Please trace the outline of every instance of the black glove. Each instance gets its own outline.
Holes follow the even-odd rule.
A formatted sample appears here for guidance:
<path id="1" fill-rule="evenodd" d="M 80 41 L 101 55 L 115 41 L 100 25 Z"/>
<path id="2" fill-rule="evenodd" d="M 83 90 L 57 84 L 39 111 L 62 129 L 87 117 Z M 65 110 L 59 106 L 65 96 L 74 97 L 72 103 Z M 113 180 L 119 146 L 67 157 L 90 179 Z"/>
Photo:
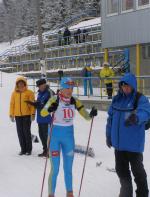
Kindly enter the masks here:
<path id="1" fill-rule="evenodd" d="M 48 112 L 51 112 L 49 113 L 56 111 L 58 107 L 58 103 L 54 102 L 56 103 L 52 103 L 52 105 L 48 108 Z"/>
<path id="2" fill-rule="evenodd" d="M 125 125 L 127 126 L 131 126 L 138 123 L 138 118 L 136 114 L 131 114 L 125 121 Z"/>
<path id="3" fill-rule="evenodd" d="M 111 139 L 108 137 L 106 137 L 106 144 L 108 147 L 109 148 L 113 147 L 112 146 Z"/>
<path id="4" fill-rule="evenodd" d="M 36 108 L 40 107 L 40 103 L 41 105 L 40 101 L 34 101 L 36 102 L 30 101 L 25 101 L 26 103 L 35 107 Z"/>
<path id="5" fill-rule="evenodd" d="M 97 109 L 94 107 L 92 107 L 92 109 L 90 113 L 90 117 L 93 118 L 91 117 L 97 116 Z"/>

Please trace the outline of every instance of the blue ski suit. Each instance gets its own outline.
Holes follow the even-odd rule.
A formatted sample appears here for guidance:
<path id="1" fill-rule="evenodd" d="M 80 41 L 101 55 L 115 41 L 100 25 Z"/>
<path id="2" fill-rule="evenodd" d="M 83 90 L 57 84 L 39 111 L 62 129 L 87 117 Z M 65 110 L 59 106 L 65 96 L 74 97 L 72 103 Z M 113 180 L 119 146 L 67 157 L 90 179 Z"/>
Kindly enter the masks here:
<path id="1" fill-rule="evenodd" d="M 64 174 L 66 189 L 67 192 L 71 192 L 73 191 L 72 184 L 72 169 L 74 157 L 74 152 L 75 146 L 74 135 L 73 118 L 74 120 L 75 109 L 77 109 L 80 114 L 87 120 L 90 120 L 91 118 L 89 114 L 85 109 L 84 107 L 78 99 L 75 99 L 76 103 L 75 105 L 73 104 L 67 104 L 61 101 L 59 101 L 57 109 L 54 114 L 54 119 L 53 123 L 52 132 L 50 143 L 50 155 L 51 171 L 49 177 L 48 185 L 49 191 L 49 195 L 54 195 L 55 193 L 56 184 L 57 178 L 59 172 L 60 160 L 60 156 L 62 150 L 63 162 Z M 54 104 L 52 103 L 56 103 L 57 98 L 53 97 L 48 102 L 41 112 L 41 115 L 44 116 L 48 115 L 48 108 Z M 49 130 L 49 136 L 51 132 Z"/>
<path id="2" fill-rule="evenodd" d="M 85 77 L 84 80 L 84 96 L 87 96 L 88 89 L 89 87 L 90 95 L 93 95 L 93 93 L 92 80 L 89 78 L 92 77 L 92 68 L 88 66 L 87 66 L 83 69 L 82 74 L 82 76 Z"/>

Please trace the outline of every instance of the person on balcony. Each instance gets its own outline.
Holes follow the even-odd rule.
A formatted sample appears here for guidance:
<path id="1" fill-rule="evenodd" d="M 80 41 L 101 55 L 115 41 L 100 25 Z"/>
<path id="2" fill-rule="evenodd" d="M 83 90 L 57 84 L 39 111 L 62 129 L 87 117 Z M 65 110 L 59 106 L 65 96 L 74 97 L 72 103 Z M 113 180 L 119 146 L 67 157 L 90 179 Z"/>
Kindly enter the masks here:
<path id="1" fill-rule="evenodd" d="M 111 78 L 112 76 L 113 78 L 114 74 L 113 70 L 109 67 L 111 65 L 107 62 L 104 62 L 103 64 L 103 68 L 100 72 L 100 78 L 104 78 L 104 83 L 106 86 L 107 93 L 108 97 L 108 99 L 112 99 L 113 88 L 112 84 L 113 82 Z"/>
<path id="2" fill-rule="evenodd" d="M 63 37 L 61 30 L 59 30 L 58 33 L 58 45 L 61 46 L 63 45 L 63 39 L 62 41 Z"/>
<path id="3" fill-rule="evenodd" d="M 90 92 L 90 95 L 92 95 L 93 95 L 93 90 L 91 76 L 92 78 L 92 70 L 93 70 L 91 66 L 91 63 L 87 63 L 87 65 L 83 68 L 82 73 L 82 77 L 84 77 L 83 81 L 84 85 L 84 96 L 85 96 L 89 95 Z M 88 94 L 88 90 L 90 91 Z"/>
<path id="4" fill-rule="evenodd" d="M 88 31 L 85 29 L 83 29 L 82 36 L 82 42 L 87 42 L 88 35 Z"/>
<path id="5" fill-rule="evenodd" d="M 66 28 L 63 35 L 64 41 L 65 46 L 66 45 L 70 45 L 71 37 L 71 33 L 69 29 L 68 28 L 67 26 Z"/>
<path id="6" fill-rule="evenodd" d="M 79 28 L 74 34 L 74 38 L 76 43 L 79 44 L 77 43 L 81 43 L 81 30 Z"/>

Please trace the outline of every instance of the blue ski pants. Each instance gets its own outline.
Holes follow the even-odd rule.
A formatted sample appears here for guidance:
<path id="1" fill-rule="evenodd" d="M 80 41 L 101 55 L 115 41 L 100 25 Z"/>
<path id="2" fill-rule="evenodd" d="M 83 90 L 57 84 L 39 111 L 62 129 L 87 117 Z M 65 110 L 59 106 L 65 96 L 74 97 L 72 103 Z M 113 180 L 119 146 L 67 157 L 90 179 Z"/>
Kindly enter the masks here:
<path id="1" fill-rule="evenodd" d="M 72 184 L 72 169 L 74 157 L 75 142 L 74 141 L 74 130 L 73 126 L 56 126 L 54 125 L 52 132 L 51 140 L 50 145 L 50 157 L 51 169 L 49 177 L 48 184 L 49 195 L 51 195 L 55 194 L 55 190 L 56 186 L 57 178 L 59 172 L 60 160 L 60 154 L 62 151 L 63 161 L 64 176 L 66 188 L 66 192 L 73 191 Z"/>
<path id="2" fill-rule="evenodd" d="M 93 90 L 92 83 L 91 79 L 84 79 L 84 96 L 87 96 L 88 87 L 89 89 L 90 93 L 89 91 L 90 95 L 93 95 Z"/>

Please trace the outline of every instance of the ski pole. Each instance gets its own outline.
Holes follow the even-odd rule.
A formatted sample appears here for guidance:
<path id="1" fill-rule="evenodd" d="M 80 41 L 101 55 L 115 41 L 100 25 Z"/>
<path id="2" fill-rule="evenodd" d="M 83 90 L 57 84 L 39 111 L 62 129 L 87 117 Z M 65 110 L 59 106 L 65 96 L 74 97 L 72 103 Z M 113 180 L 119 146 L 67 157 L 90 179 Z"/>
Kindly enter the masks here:
<path id="1" fill-rule="evenodd" d="M 90 129 L 90 133 L 89 134 L 87 146 L 86 151 L 84 162 L 82 174 L 80 185 L 80 187 L 78 197 L 80 197 L 82 186 L 84 175 L 86 164 L 87 157 L 88 153 L 89 146 L 91 137 L 91 135 L 93 124 L 94 117 L 92 117 L 91 125 Z"/>
<path id="2" fill-rule="evenodd" d="M 43 195 L 43 193 L 45 178 L 47 166 L 47 164 L 49 153 L 49 151 L 47 151 L 47 154 L 45 164 L 43 176 L 42 185 L 41 189 L 41 193 L 40 197 L 44 196 Z M 53 111 L 52 118 L 52 123 L 50 127 L 50 131 L 48 145 L 48 149 L 50 144 L 51 139 L 53 126 L 54 117 L 54 113 Z"/>

